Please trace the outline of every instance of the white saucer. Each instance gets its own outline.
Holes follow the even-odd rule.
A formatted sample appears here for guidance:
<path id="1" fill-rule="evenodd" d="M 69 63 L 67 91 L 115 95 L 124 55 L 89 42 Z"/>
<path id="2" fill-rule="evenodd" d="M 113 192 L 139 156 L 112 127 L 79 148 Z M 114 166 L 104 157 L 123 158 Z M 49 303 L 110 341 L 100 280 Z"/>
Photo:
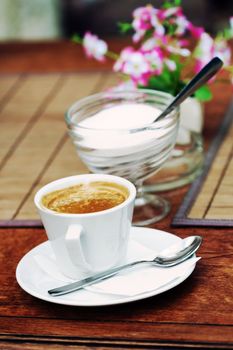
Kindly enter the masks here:
<path id="1" fill-rule="evenodd" d="M 179 277 L 173 278 L 164 285 L 153 290 L 132 296 L 127 296 L 99 293 L 90 289 L 84 289 L 76 292 L 61 296 L 53 297 L 48 294 L 48 290 L 57 286 L 62 283 L 56 278 L 44 272 L 36 261 L 35 256 L 41 255 L 49 257 L 53 254 L 49 241 L 47 241 L 34 248 L 25 255 L 18 264 L 16 271 L 16 279 L 21 288 L 33 296 L 46 301 L 59 304 L 77 306 L 98 306 L 111 305 L 125 303 L 143 299 L 162 293 L 176 286 L 182 282 L 191 274 L 195 267 L 195 263 L 191 266 Z M 173 244 L 180 242 L 181 239 L 173 234 L 158 230 L 148 228 L 132 227 L 131 232 L 131 239 L 143 245 L 148 248 L 155 250 L 155 253 Z"/>

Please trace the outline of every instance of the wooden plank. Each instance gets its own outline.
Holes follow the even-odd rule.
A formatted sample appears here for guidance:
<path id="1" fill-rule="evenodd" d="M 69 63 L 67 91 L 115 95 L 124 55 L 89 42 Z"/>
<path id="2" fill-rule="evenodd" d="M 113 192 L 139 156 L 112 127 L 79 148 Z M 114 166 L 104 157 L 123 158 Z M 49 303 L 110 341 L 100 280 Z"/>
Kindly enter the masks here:
<path id="1" fill-rule="evenodd" d="M 15 92 L 3 107 L 0 113 L 1 132 L 0 145 L 0 167 L 2 167 L 18 145 L 31 126 L 33 122 L 43 110 L 44 105 L 46 105 L 47 101 L 57 84 L 59 79 L 59 75 L 48 75 L 43 77 L 39 75 L 32 75 L 28 76 L 24 76 L 20 78 L 19 86 Z"/>
<path id="2" fill-rule="evenodd" d="M 10 98 L 11 93 L 13 93 L 15 88 L 16 90 L 18 86 L 17 81 L 18 83 L 19 79 L 20 75 L 2 75 L 0 79 L 0 102 L 2 105 L 3 100 L 7 98 Z"/>
<path id="3" fill-rule="evenodd" d="M 33 201 L 34 196 L 38 189 L 44 185 L 56 179 L 77 174 L 84 173 L 88 173 L 89 171 L 79 158 L 75 150 L 74 146 L 71 141 L 68 137 L 64 137 L 64 141 L 46 170 L 37 183 L 34 187 L 24 204 L 14 219 L 19 220 L 30 220 L 37 219 L 38 217 Z M 84 95 L 91 93 L 98 92 L 99 90 L 103 90 L 114 85 L 115 81 L 115 75 L 109 74 L 102 74 L 101 81 L 97 87 L 92 89 L 90 85 L 90 92 L 83 90 Z M 83 76 L 84 80 L 84 86 L 86 83 L 86 79 L 94 79 L 89 75 L 87 76 Z M 76 97 L 77 99 L 83 97 L 80 95 Z M 63 110 L 62 106 L 59 106 L 60 110 Z M 73 83 L 76 84 L 76 79 Z M 70 82 L 68 85 L 71 86 Z"/>
<path id="4" fill-rule="evenodd" d="M 211 167 L 207 177 L 188 215 L 189 218 L 201 218 L 208 217 L 208 212 L 214 197 L 215 197 L 215 204 L 218 197 L 215 196 L 215 194 L 218 190 L 219 185 L 224 183 L 225 178 L 224 175 L 224 171 L 232 157 L 233 137 L 233 125 L 229 130 L 229 131 L 224 141 L 219 150 Z M 229 201 L 232 202 L 232 197 L 230 197 L 227 203 L 223 203 L 227 205 Z M 213 212 L 212 214 L 210 214 L 211 218 L 214 218 Z M 218 215 L 215 219 L 220 218 Z M 232 217 L 233 220 L 233 214 Z"/>
<path id="5" fill-rule="evenodd" d="M 233 206 L 229 207 L 211 207 L 206 216 L 204 217 L 207 219 L 211 219 L 228 220 L 232 220 L 233 218 L 233 214 L 232 216 L 233 210 Z"/>
<path id="6" fill-rule="evenodd" d="M 41 148 L 41 156 L 38 155 L 37 159 L 31 159 L 33 163 L 40 164 L 40 170 L 35 164 L 34 168 L 38 171 L 34 175 L 34 181 L 30 182 L 31 176 L 28 180 L 28 188 L 25 187 L 24 197 L 18 207 L 17 211 L 14 217 L 17 220 L 37 219 L 38 216 L 34 207 L 33 200 L 36 191 L 45 184 L 58 178 L 86 171 L 86 169 L 75 153 L 74 147 L 70 143 L 68 139 L 64 117 L 64 113 L 70 105 L 78 99 L 95 92 L 103 78 L 100 73 L 77 74 L 68 76 L 60 90 L 51 102 L 42 118 L 40 122 L 41 126 L 37 125 L 33 136 L 29 139 L 29 143 L 34 143 L 34 147 Z M 41 143 L 40 139 L 36 138 L 38 127 L 41 127 L 42 132 L 48 131 L 47 135 L 43 136 L 44 147 Z M 43 154 L 48 149 L 54 150 L 46 161 Z"/>
<path id="7" fill-rule="evenodd" d="M 71 144 L 71 140 L 66 138 L 63 145 L 57 152 L 52 162 L 48 167 L 46 171 L 38 182 L 34 187 L 29 195 L 18 213 L 15 218 L 17 220 L 33 220 L 38 219 L 38 214 L 37 214 L 33 200 L 35 194 L 41 187 L 50 182 L 63 177 L 89 172 L 88 170 L 76 154 L 73 144 Z"/>
<path id="8" fill-rule="evenodd" d="M 13 328 L 17 333 L 22 335 L 16 337 L 14 333 L 10 331 L 7 326 L 10 322 L 8 317 L 2 320 L 4 332 L 9 332 L 8 338 L 12 343 L 12 340 L 32 340 L 35 346 L 24 348 L 29 350 L 50 349 L 70 349 L 69 345 L 74 350 L 85 350 L 96 349 L 95 346 L 100 350 L 113 349 L 159 349 L 199 349 L 203 350 L 212 349 L 233 349 L 232 338 L 232 326 L 226 326 L 223 327 L 218 325 L 177 323 L 136 322 L 131 322 L 113 321 L 107 322 L 96 320 L 93 312 L 92 321 L 86 322 L 70 320 L 47 320 L 20 318 L 14 323 Z M 32 336 L 23 335 L 29 333 L 28 329 L 32 329 L 36 332 Z M 10 347 L 3 350 L 14 350 L 18 348 Z M 43 347 L 39 347 L 40 342 L 45 342 Z M 24 349 L 23 344 L 23 345 L 17 349 Z M 76 309 L 72 309 L 74 314 Z M 114 316 L 114 310 L 111 311 Z M 61 348 L 58 344 L 62 344 Z M 41 334 L 36 336 L 39 332 Z"/>
<path id="9" fill-rule="evenodd" d="M 119 77 L 115 74 L 111 73 L 113 74 L 107 74 L 105 75 L 105 79 L 103 84 L 102 87 L 102 91 L 106 90 L 107 89 L 112 88 L 118 85 L 119 83 Z"/>
<path id="10" fill-rule="evenodd" d="M 217 190 L 210 207 L 205 216 L 208 219 L 222 219 L 220 218 L 229 219 L 233 219 L 233 157 L 231 154 L 231 159 L 229 163 L 227 165 L 225 173 Z"/>

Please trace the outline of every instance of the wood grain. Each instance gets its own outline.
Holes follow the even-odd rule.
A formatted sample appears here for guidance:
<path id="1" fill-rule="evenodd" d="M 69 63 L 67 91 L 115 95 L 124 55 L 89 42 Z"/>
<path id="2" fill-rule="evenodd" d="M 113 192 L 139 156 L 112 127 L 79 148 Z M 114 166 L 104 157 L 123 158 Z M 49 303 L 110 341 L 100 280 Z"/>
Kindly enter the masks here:
<path id="1" fill-rule="evenodd" d="M 188 215 L 189 218 L 205 219 L 224 219 L 233 220 L 233 124 L 223 141 L 221 146 L 214 160 L 204 183 Z"/>

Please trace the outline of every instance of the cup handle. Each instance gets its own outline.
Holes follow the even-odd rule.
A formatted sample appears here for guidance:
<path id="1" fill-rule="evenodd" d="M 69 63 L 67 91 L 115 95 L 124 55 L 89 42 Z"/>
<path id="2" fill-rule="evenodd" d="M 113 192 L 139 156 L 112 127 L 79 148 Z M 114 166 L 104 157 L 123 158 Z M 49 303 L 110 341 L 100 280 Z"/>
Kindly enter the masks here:
<path id="1" fill-rule="evenodd" d="M 91 267 L 87 262 L 84 256 L 82 247 L 81 242 L 81 238 L 84 232 L 84 230 L 82 226 L 77 224 L 74 224 L 69 226 L 65 236 L 65 241 L 68 253 L 70 258 L 72 262 L 75 266 L 78 266 L 83 269 L 88 269 L 88 271 Z"/>

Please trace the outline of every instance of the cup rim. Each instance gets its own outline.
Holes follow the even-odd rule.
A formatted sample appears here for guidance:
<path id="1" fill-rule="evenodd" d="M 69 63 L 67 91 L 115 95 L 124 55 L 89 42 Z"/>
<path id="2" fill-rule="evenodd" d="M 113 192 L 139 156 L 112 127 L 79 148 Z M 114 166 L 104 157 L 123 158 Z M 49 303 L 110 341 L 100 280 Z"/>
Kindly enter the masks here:
<path id="1" fill-rule="evenodd" d="M 172 100 L 173 96 L 169 93 L 157 90 L 147 89 L 130 89 L 132 90 L 116 91 L 104 91 L 94 94 L 89 95 L 78 100 L 73 103 L 68 109 L 65 113 L 65 121 L 69 127 L 77 127 L 83 130 L 93 130 L 96 132 L 111 131 L 115 131 L 116 133 L 123 132 L 125 133 L 133 131 L 133 132 L 137 132 L 144 131 L 145 127 L 149 127 L 153 125 L 153 127 L 158 127 L 163 126 L 164 122 L 163 119 L 158 121 L 155 120 L 152 124 L 150 124 L 138 127 L 119 129 L 113 130 L 115 129 L 102 128 L 104 129 L 98 129 L 80 125 L 76 123 L 71 120 L 71 114 L 73 110 L 80 106 L 80 109 L 83 104 L 90 103 L 95 100 L 100 100 L 101 97 L 105 96 L 105 97 L 113 95 L 117 96 L 138 93 L 147 94 L 152 96 L 156 96 L 160 97 L 169 98 Z M 173 117 L 169 119 L 176 119 L 172 116 L 178 114 L 180 109 L 177 105 L 166 117 L 167 120 L 171 116 Z"/>
<path id="2" fill-rule="evenodd" d="M 135 199 L 136 195 L 136 188 L 133 183 L 126 179 L 122 177 L 108 174 L 80 174 L 57 179 L 48 183 L 39 189 L 36 193 L 34 197 L 34 203 L 38 210 L 51 215 L 71 218 L 77 217 L 81 218 L 82 217 L 87 217 L 100 216 L 106 213 L 114 212 L 127 205 Z M 48 193 L 53 191 L 52 187 L 64 183 L 64 186 L 59 187 L 60 189 L 68 187 L 74 185 L 71 183 L 67 183 L 76 179 L 85 179 L 85 182 L 92 182 L 96 180 L 100 181 L 101 180 L 109 182 L 114 182 L 122 185 L 126 187 L 129 191 L 129 195 L 127 199 L 121 203 L 109 209 L 103 210 L 97 212 L 85 213 L 62 213 L 54 211 L 43 206 L 41 203 L 42 196 Z M 93 180 L 87 181 L 86 179 L 89 178 Z M 59 188 L 54 189 L 55 190 Z"/>

